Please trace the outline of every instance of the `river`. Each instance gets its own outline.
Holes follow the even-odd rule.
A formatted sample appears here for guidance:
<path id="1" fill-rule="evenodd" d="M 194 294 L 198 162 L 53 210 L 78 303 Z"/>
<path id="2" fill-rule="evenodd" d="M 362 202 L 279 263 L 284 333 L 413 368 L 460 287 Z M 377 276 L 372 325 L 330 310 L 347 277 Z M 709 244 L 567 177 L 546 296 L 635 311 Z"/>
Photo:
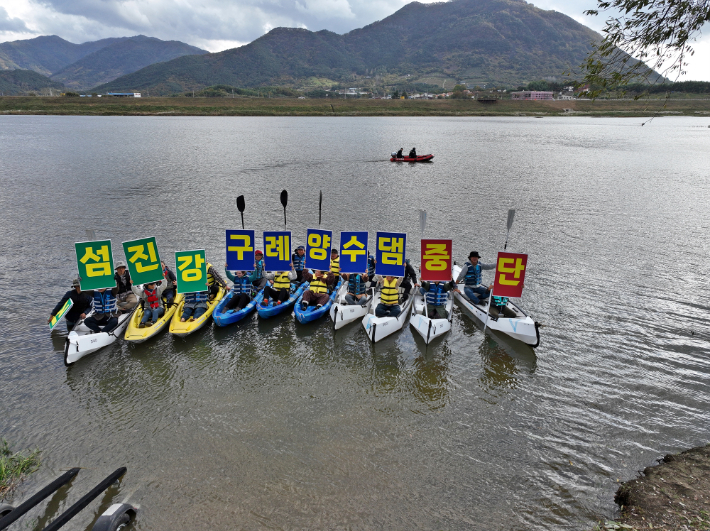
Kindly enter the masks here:
<path id="1" fill-rule="evenodd" d="M 115 500 L 141 506 L 135 530 L 249 529 L 590 529 L 598 518 L 614 518 L 616 481 L 628 479 L 663 455 L 708 442 L 710 422 L 710 323 L 708 303 L 710 199 L 708 118 L 661 117 L 646 123 L 641 118 L 301 118 L 0 116 L 0 375 L 0 435 L 17 446 L 43 449 L 43 467 L 23 485 L 19 500 L 74 465 L 84 467 L 71 487 L 24 518 L 26 528 L 48 521 L 120 465 L 129 467 L 123 482 L 93 503 L 66 529 L 87 530 L 93 517 Z M 412 258 L 417 262 L 420 207 L 428 211 L 427 237 L 451 238 L 459 264 L 475 249 L 490 263 L 504 244 L 507 209 L 518 209 L 508 249 L 530 254 L 522 307 L 543 325 L 540 346 L 534 350 L 489 333 L 457 307 L 450 334 L 427 347 L 408 325 L 399 333 L 372 347 L 359 323 L 334 333 L 328 320 L 301 326 L 289 315 L 265 321 L 255 318 L 219 330 L 214 324 L 185 340 L 164 335 L 139 346 L 119 342 L 66 368 L 63 363 L 64 324 L 50 334 L 45 320 L 76 274 L 73 242 L 85 240 L 85 228 L 113 241 L 115 260 L 123 259 L 120 241 L 155 235 L 162 255 L 174 266 L 173 251 L 204 248 L 211 263 L 224 263 L 224 228 L 241 228 L 234 197 L 246 195 L 245 225 L 259 232 L 283 227 L 279 191 L 289 190 L 288 225 L 297 244 L 303 243 L 306 228 L 318 225 L 318 191 L 323 190 L 323 229 L 407 231 Z M 436 155 L 432 164 L 406 165 L 387 162 L 391 151 L 412 148 Z"/>

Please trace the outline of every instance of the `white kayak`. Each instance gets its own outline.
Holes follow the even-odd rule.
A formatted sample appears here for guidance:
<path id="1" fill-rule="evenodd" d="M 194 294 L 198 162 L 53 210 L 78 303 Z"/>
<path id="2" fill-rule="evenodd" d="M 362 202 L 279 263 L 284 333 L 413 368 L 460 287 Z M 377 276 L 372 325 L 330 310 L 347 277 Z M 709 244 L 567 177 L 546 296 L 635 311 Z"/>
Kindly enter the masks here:
<path id="1" fill-rule="evenodd" d="M 64 359 L 65 365 L 69 366 L 85 356 L 94 352 L 115 342 L 124 332 L 129 323 L 134 311 L 121 314 L 118 318 L 118 324 L 111 332 L 95 332 L 90 329 L 84 324 L 84 320 L 79 320 L 67 337 L 65 344 Z"/>
<path id="2" fill-rule="evenodd" d="M 372 301 L 372 295 L 369 296 L 366 306 L 348 304 L 344 298 L 348 292 L 348 285 L 346 281 L 340 288 L 330 309 L 330 316 L 334 324 L 334 329 L 337 330 L 365 316 L 369 311 Z"/>
<path id="3" fill-rule="evenodd" d="M 425 296 L 420 292 L 419 288 L 415 288 L 416 292 L 411 311 L 410 325 L 414 327 L 428 345 L 434 339 L 443 335 L 451 329 L 451 323 L 454 300 L 452 293 L 453 291 L 448 292 L 447 300 L 444 306 L 448 314 L 448 318 L 432 318 L 428 316 L 426 311 Z"/>
<path id="4" fill-rule="evenodd" d="M 380 293 L 378 290 L 372 299 L 370 309 L 363 319 L 362 323 L 370 340 L 374 343 L 402 329 L 407 318 L 414 299 L 413 296 L 413 289 L 411 289 L 408 298 L 403 304 L 400 302 L 401 312 L 397 317 L 376 317 L 375 313 L 376 309 L 380 302 Z M 400 301 L 401 301 L 404 295 L 400 292 Z"/>
<path id="5" fill-rule="evenodd" d="M 500 332 L 529 345 L 534 348 L 539 345 L 539 325 L 518 306 L 509 300 L 502 314 L 494 307 L 490 308 L 487 321 L 487 328 Z M 464 294 L 464 286 L 462 282 L 458 287 L 461 293 L 455 292 L 455 298 L 459 303 L 483 323 L 486 323 L 486 311 L 489 304 L 473 304 Z M 454 280 L 460 275 L 461 267 L 455 264 L 452 269 Z"/>

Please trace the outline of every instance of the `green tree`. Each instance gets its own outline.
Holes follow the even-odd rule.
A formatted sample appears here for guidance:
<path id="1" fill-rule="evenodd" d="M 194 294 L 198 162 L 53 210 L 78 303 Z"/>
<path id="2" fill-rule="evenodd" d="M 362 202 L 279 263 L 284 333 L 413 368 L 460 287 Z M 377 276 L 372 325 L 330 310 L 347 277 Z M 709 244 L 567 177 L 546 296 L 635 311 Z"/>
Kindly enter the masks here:
<path id="1" fill-rule="evenodd" d="M 399 99 L 399 92 L 395 89 L 392 94 L 392 99 Z"/>
<path id="2" fill-rule="evenodd" d="M 461 84 L 454 85 L 453 92 L 462 92 L 465 90 L 467 90 L 467 88 L 465 85 Z"/>

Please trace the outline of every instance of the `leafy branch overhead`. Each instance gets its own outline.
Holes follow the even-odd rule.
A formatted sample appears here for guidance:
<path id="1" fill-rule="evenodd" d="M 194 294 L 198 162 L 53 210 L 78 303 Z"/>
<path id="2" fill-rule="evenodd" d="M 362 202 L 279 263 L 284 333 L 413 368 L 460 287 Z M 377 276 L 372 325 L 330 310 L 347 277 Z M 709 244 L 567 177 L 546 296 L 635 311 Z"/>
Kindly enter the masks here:
<path id="1" fill-rule="evenodd" d="M 596 96 L 603 91 L 626 85 L 630 82 L 655 81 L 656 74 L 653 69 L 659 70 L 665 75 L 684 75 L 688 57 L 695 53 L 691 45 L 700 33 L 703 25 L 710 20 L 710 0 L 597 0 L 598 9 L 584 12 L 588 15 L 598 16 L 600 11 L 609 11 L 621 14 L 609 17 L 603 30 L 604 38 L 594 46 L 583 67 L 585 71 L 585 82 L 591 86 L 590 95 Z"/>

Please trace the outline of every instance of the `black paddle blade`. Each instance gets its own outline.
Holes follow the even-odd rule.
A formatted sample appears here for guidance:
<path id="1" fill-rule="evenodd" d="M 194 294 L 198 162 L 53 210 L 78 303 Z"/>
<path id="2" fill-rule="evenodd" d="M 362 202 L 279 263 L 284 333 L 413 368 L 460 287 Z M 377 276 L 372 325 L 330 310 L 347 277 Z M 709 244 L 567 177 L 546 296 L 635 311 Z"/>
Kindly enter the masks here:
<path id="1" fill-rule="evenodd" d="M 238 210 L 242 213 L 244 212 L 245 208 L 245 202 L 244 197 L 245 196 L 241 195 L 237 197 L 236 202 Z"/>
<path id="2" fill-rule="evenodd" d="M 286 208 L 288 201 L 288 192 L 285 190 L 284 189 L 281 193 L 280 198 L 281 204 L 282 204 L 284 208 Z"/>
<path id="3" fill-rule="evenodd" d="M 319 225 L 321 224 L 322 202 L 322 191 L 320 191 L 319 198 Z"/>

